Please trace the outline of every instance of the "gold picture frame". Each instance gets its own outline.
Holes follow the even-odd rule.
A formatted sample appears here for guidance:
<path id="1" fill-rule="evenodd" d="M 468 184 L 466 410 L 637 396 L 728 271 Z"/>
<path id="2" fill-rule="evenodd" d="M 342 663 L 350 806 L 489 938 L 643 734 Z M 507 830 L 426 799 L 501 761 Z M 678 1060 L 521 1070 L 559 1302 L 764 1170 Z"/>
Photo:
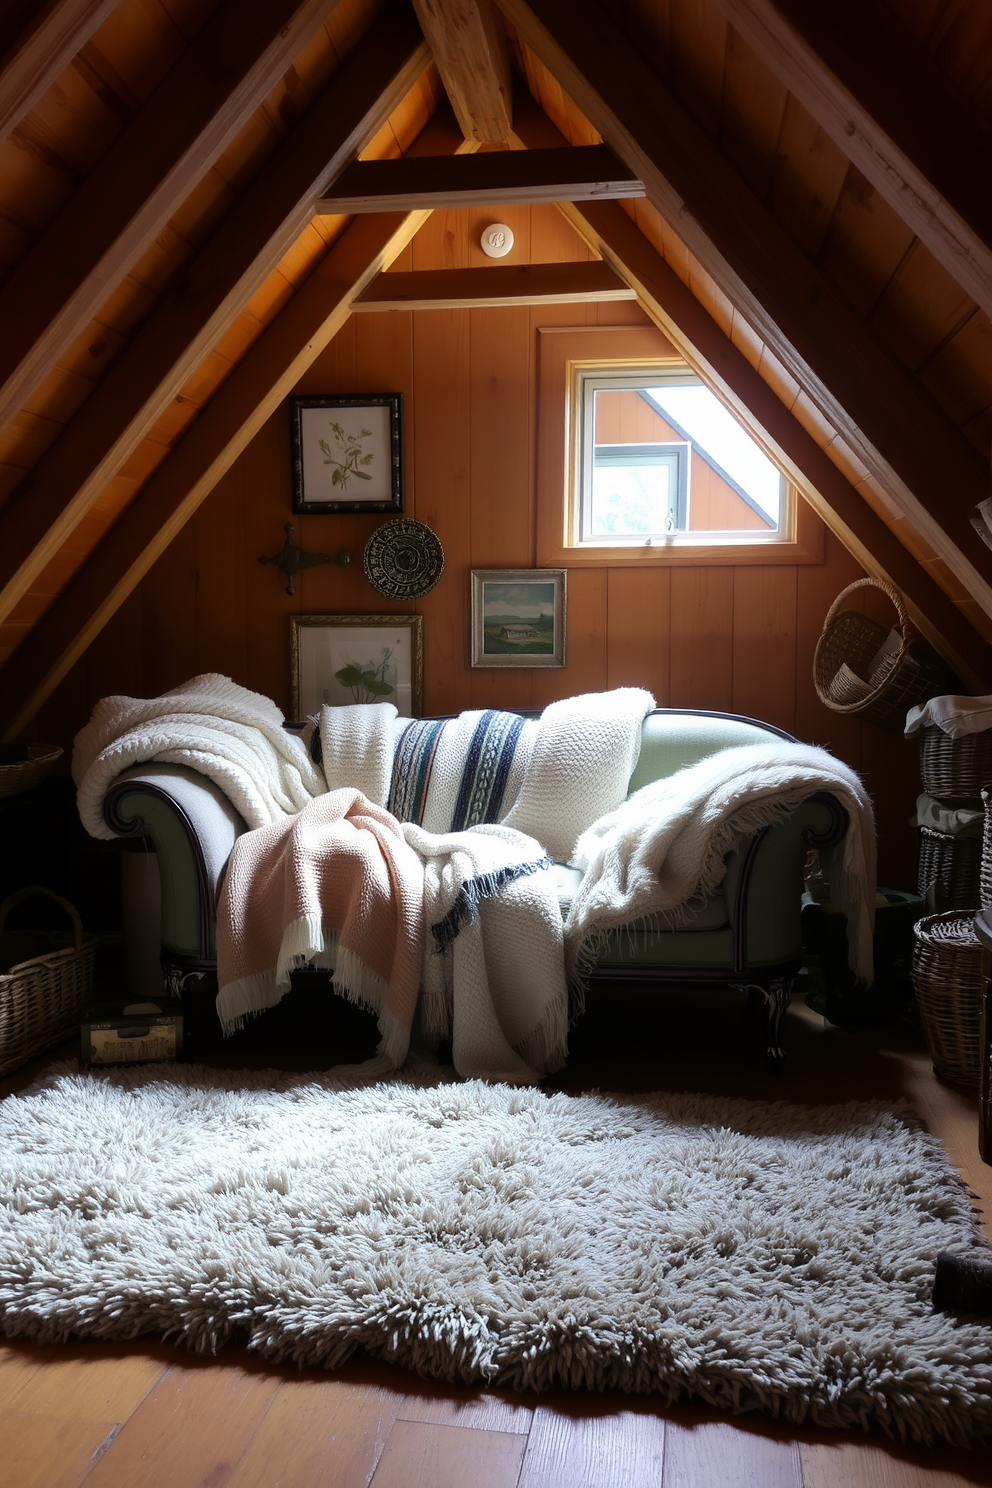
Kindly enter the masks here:
<path id="1" fill-rule="evenodd" d="M 423 704 L 423 618 L 419 615 L 361 615 L 322 614 L 291 616 L 291 673 L 293 718 L 302 719 L 317 712 L 324 702 L 334 705 L 362 702 L 389 701 L 396 705 L 401 716 L 420 717 Z"/>

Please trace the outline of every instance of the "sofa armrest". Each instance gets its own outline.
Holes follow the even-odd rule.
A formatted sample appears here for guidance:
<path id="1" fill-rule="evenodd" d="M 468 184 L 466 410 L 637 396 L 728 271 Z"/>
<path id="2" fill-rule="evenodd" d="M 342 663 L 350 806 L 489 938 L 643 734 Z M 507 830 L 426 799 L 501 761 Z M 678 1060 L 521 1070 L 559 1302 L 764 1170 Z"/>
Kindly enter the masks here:
<path id="1" fill-rule="evenodd" d="M 801 909 L 806 860 L 809 849 L 832 847 L 842 840 L 848 826 L 848 814 L 833 796 L 821 791 L 807 799 L 787 817 L 749 839 L 740 849 L 741 866 L 731 918 L 736 940 L 735 958 L 739 969 L 776 966 L 799 961 L 802 943 Z"/>
<path id="2" fill-rule="evenodd" d="M 217 786 L 205 776 L 182 766 L 150 764 L 127 769 L 116 779 L 105 797 L 103 812 L 106 823 L 118 836 L 148 836 L 158 856 L 162 898 L 162 941 L 165 951 L 201 962 L 213 960 L 217 896 L 220 882 L 235 840 L 246 828 L 246 823 Z"/>

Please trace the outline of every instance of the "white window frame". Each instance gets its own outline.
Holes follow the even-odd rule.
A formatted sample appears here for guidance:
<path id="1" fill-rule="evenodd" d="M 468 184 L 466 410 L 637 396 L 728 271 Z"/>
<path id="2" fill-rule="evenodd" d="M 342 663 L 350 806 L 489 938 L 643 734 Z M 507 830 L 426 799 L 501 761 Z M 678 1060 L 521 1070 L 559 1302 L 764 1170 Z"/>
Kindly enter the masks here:
<path id="1" fill-rule="evenodd" d="M 582 549 L 619 549 L 653 547 L 697 548 L 736 547 L 765 547 L 795 541 L 795 494 L 791 482 L 780 472 L 780 502 L 778 526 L 774 529 L 755 529 L 693 531 L 682 528 L 649 534 L 604 534 L 591 531 L 592 473 L 597 458 L 594 437 L 595 393 L 601 390 L 637 391 L 667 383 L 677 385 L 707 385 L 683 362 L 666 361 L 648 365 L 572 364 L 570 382 L 573 440 L 566 518 L 567 546 Z M 688 475 L 690 446 L 681 442 L 677 445 L 659 447 L 661 460 L 671 448 L 678 468 L 677 502 L 681 519 L 687 521 L 689 509 Z M 744 429 L 749 437 L 755 439 L 752 430 Z M 685 451 L 681 460 L 677 451 Z"/>

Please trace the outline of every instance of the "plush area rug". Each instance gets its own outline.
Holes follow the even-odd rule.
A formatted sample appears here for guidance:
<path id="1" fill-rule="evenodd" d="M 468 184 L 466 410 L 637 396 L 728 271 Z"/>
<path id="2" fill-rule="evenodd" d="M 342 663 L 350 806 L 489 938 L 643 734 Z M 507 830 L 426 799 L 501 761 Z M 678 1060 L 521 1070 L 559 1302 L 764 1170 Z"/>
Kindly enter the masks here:
<path id="1" fill-rule="evenodd" d="M 559 1387 L 656 1393 L 664 1403 L 690 1395 L 734 1411 L 760 1410 L 796 1423 L 883 1428 L 898 1438 L 965 1444 L 992 1433 L 992 1325 L 931 1311 L 936 1253 L 983 1245 L 961 1182 L 909 1110 L 862 1104 L 814 1108 L 698 1096 L 578 1097 L 479 1082 L 445 1083 L 436 1074 L 347 1088 L 328 1077 L 147 1066 L 96 1074 L 57 1071 L 31 1090 L 0 1102 L 0 1327 L 9 1336 L 44 1341 L 162 1334 L 205 1352 L 238 1341 L 272 1359 L 334 1368 L 357 1348 L 439 1379 L 531 1389 Z"/>

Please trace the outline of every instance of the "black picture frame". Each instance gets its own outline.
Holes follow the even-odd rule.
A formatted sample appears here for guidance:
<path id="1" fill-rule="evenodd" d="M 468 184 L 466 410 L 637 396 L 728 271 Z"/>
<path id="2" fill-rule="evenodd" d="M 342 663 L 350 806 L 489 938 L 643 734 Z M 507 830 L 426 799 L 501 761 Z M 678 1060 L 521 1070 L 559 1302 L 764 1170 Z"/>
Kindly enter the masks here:
<path id="1" fill-rule="evenodd" d="M 295 396 L 289 399 L 293 511 L 301 514 L 400 513 L 404 510 L 402 458 L 402 393 L 386 394 L 324 395 Z"/>

